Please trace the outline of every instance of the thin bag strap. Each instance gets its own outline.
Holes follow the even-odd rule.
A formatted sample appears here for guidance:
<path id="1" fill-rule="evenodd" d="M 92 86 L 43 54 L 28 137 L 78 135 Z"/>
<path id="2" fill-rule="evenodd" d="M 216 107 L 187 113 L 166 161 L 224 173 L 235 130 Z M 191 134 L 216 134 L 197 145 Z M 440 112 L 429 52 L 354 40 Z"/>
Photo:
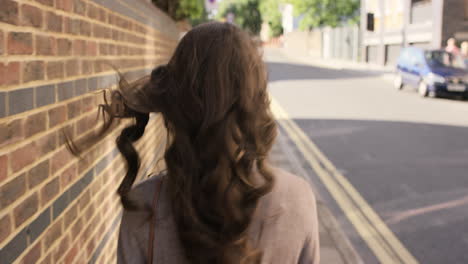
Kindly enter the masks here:
<path id="1" fill-rule="evenodd" d="M 154 197 L 153 198 L 152 207 L 153 211 L 150 224 L 150 230 L 148 248 L 148 258 L 149 262 L 147 263 L 152 264 L 153 262 L 153 254 L 154 250 L 153 249 L 155 234 L 156 217 L 157 213 L 157 204 L 159 199 L 161 186 L 162 186 L 163 179 L 159 180 L 156 180 Z"/>

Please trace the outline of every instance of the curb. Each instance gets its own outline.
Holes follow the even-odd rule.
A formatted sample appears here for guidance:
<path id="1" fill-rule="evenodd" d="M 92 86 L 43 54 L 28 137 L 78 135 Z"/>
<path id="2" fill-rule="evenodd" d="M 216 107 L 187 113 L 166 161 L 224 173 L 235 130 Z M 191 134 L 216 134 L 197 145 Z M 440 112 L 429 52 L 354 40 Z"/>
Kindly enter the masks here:
<path id="1" fill-rule="evenodd" d="M 319 221 L 327 233 L 337 250 L 339 252 L 344 263 L 349 264 L 364 264 L 364 262 L 356 251 L 347 237 L 344 233 L 333 215 L 326 205 L 321 200 L 317 200 L 317 205 L 318 215 Z"/>

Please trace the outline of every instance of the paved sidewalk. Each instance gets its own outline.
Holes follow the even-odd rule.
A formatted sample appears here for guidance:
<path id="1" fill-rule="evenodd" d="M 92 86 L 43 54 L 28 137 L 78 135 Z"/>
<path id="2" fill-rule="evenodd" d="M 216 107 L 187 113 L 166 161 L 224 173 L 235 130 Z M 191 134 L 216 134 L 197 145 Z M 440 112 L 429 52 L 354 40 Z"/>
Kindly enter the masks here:
<path id="1" fill-rule="evenodd" d="M 335 218 L 319 196 L 317 191 L 314 191 L 317 197 L 317 206 L 319 222 L 321 263 L 324 264 L 359 264 L 363 263 L 356 251 L 354 249 L 349 241 L 342 231 Z M 287 144 L 287 135 L 281 133 L 281 129 L 271 153 L 271 160 L 275 165 L 304 178 L 311 183 L 312 188 L 315 189 L 308 174 L 313 172 L 307 172 L 301 165 L 299 159 L 289 145 Z"/>

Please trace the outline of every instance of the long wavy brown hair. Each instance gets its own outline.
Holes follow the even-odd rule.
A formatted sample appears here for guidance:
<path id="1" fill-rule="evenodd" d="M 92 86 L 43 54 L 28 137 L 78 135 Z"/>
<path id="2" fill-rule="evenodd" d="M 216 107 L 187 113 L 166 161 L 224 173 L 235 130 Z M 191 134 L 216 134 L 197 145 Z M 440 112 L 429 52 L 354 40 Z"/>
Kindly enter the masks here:
<path id="1" fill-rule="evenodd" d="M 168 189 L 179 237 L 188 261 L 192 263 L 243 263 L 261 263 L 262 253 L 250 239 L 247 232 L 261 197 L 271 191 L 275 181 L 265 161 L 277 134 L 276 125 L 269 108 L 270 104 L 267 88 L 267 73 L 258 47 L 249 35 L 233 25 L 226 23 L 212 22 L 195 27 L 183 37 L 168 64 L 157 67 L 150 76 L 130 84 L 121 79 L 120 88 L 112 93 L 112 102 L 102 106 L 107 118 L 102 130 L 93 139 L 101 137 L 112 127 L 111 123 L 117 117 L 134 118 L 136 122 L 122 131 L 116 142 L 127 163 L 127 173 L 118 190 L 124 207 L 132 211 L 136 208 L 128 195 L 138 173 L 140 158 L 132 144 L 142 136 L 151 111 L 161 113 L 169 136 L 164 157 L 167 168 L 166 184 Z M 94 140 L 89 138 L 79 146 L 69 141 L 70 150 L 77 155 Z"/>

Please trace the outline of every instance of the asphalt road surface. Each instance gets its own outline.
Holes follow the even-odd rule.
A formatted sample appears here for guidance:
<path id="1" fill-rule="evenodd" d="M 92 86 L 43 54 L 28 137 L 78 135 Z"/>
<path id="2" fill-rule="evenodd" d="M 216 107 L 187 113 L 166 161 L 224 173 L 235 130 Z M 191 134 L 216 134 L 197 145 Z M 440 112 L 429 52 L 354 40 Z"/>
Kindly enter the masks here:
<path id="1" fill-rule="evenodd" d="M 468 263 L 468 102 L 454 99 L 434 99 L 422 98 L 410 88 L 399 92 L 377 72 L 327 68 L 301 63 L 285 56 L 279 50 L 266 50 L 265 56 L 269 70 L 269 91 L 288 115 L 317 146 L 359 193 L 403 245 L 419 263 L 440 264 Z M 380 263 L 378 258 L 340 208 L 329 191 L 309 167 L 311 178 L 320 197 L 327 202 L 354 246 L 365 263 Z M 304 158 L 304 166 L 308 166 Z"/>

